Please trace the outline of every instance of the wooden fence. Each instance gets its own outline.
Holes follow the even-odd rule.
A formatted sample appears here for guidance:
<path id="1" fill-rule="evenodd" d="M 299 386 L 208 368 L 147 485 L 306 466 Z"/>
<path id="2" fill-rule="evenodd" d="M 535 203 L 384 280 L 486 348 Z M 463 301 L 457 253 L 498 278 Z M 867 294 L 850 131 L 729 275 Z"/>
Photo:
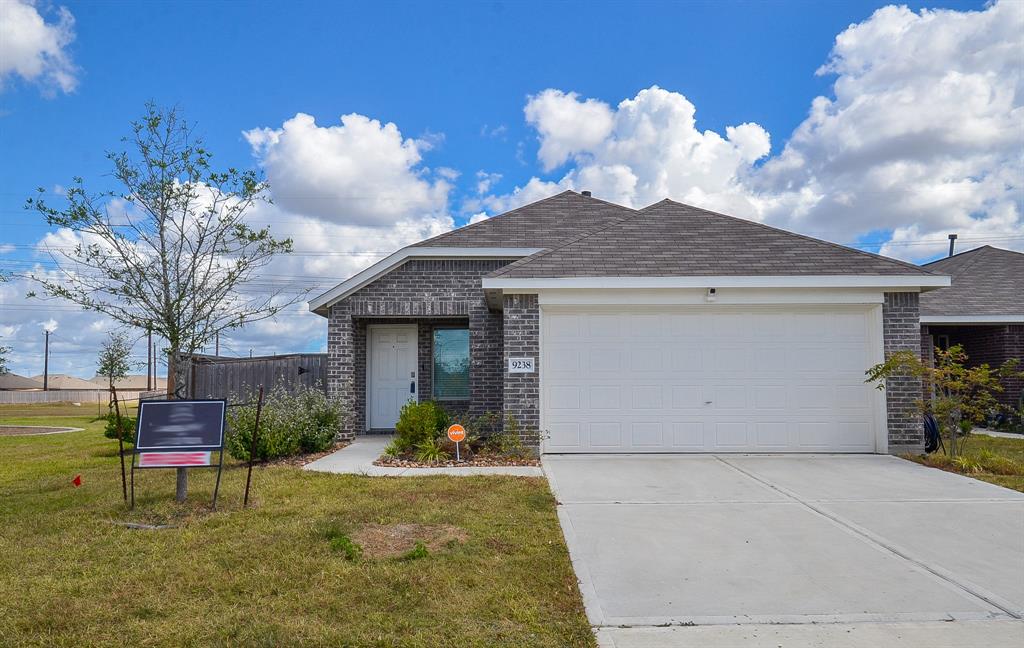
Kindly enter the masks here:
<path id="1" fill-rule="evenodd" d="M 192 398 L 225 398 L 237 401 L 244 401 L 254 397 L 259 386 L 263 385 L 267 393 L 277 388 L 288 388 L 299 385 L 326 390 L 326 354 L 314 354 L 310 353 L 242 358 L 194 355 L 189 359 L 187 377 L 188 392 Z"/>
<path id="2" fill-rule="evenodd" d="M 0 391 L 0 404 L 23 404 L 67 402 L 71 403 L 92 404 L 99 402 L 106 404 L 110 397 L 109 391 L 105 389 L 95 390 L 52 390 L 44 391 L 40 390 L 26 391 L 17 390 L 7 391 Z M 154 395 L 158 392 L 146 392 L 119 390 L 118 397 L 122 400 L 136 400 L 143 394 Z"/>

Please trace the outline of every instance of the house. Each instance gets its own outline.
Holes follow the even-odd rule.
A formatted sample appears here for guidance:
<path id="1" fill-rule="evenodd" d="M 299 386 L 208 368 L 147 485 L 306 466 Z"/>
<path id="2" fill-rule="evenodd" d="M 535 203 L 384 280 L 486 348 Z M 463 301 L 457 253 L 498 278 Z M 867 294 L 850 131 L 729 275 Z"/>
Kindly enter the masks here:
<path id="1" fill-rule="evenodd" d="M 145 391 L 149 389 L 162 391 L 166 389 L 166 378 L 158 378 L 147 382 L 147 375 L 137 375 L 129 375 L 114 381 L 114 386 L 120 391 Z M 105 389 L 109 389 L 109 377 L 97 375 L 88 380 L 100 388 Z"/>
<path id="2" fill-rule="evenodd" d="M 84 379 L 65 374 L 49 374 L 46 384 L 49 390 L 100 390 L 105 388 L 94 383 Z M 42 384 L 45 377 L 41 374 L 32 378 Z"/>
<path id="3" fill-rule="evenodd" d="M 895 349 L 920 350 L 919 295 L 950 284 L 949 277 L 909 264 L 667 200 L 636 210 L 568 191 L 402 249 L 310 301 L 310 309 L 328 319 L 327 388 L 352 409 L 349 433 L 393 430 L 401 406 L 409 399 L 434 399 L 464 418 L 492 411 L 516 418 L 524 443 L 541 452 L 901 452 L 922 450 L 921 420 L 915 405 L 921 394 L 920 379 L 892 379 L 884 392 L 864 383 L 864 371 Z"/>
<path id="4" fill-rule="evenodd" d="M 952 277 L 952 286 L 921 295 L 921 333 L 923 358 L 933 358 L 933 349 L 937 346 L 944 349 L 957 344 L 962 345 L 970 363 L 996 367 L 1014 357 L 1024 362 L 1024 254 L 987 245 L 926 264 L 923 268 Z M 1024 380 L 1012 378 L 1004 382 L 1004 392 L 998 395 L 1000 402 L 1011 407 L 1018 407 L 1024 391 Z"/>
<path id="5" fill-rule="evenodd" d="M 13 373 L 0 373 L 0 390 L 41 390 L 43 386 L 42 382 Z"/>

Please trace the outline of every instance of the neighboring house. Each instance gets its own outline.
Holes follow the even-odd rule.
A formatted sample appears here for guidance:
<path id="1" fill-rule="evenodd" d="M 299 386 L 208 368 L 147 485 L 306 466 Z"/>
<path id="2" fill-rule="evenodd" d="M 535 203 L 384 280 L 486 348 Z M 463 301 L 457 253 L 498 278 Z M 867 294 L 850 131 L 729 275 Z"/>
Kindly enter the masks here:
<path id="1" fill-rule="evenodd" d="M 99 390 L 104 388 L 87 380 L 65 374 L 49 374 L 46 387 L 50 390 Z M 42 384 L 44 380 L 44 375 L 38 375 L 32 378 Z"/>
<path id="2" fill-rule="evenodd" d="M 0 390 L 41 390 L 43 386 L 42 382 L 13 373 L 2 373 L 0 376 Z"/>
<path id="3" fill-rule="evenodd" d="M 541 452 L 900 452 L 922 450 L 921 420 L 914 403 L 922 393 L 919 379 L 892 379 L 884 393 L 864 383 L 864 371 L 895 349 L 920 350 L 919 292 L 949 285 L 949 278 L 909 264 L 666 200 L 638 211 L 569 191 L 404 248 L 309 302 L 311 310 L 328 319 L 328 391 L 351 406 L 350 433 L 393 429 L 401 406 L 409 399 L 433 399 L 466 416 L 498 411 L 517 420 L 525 443 Z"/>
<path id="4" fill-rule="evenodd" d="M 157 378 L 153 383 L 151 388 L 146 375 L 129 375 L 114 381 L 114 386 L 121 391 L 146 391 L 147 389 L 158 390 L 166 390 L 166 378 Z M 97 375 L 88 380 L 103 389 L 109 389 L 109 377 Z"/>
<path id="5" fill-rule="evenodd" d="M 921 295 L 921 322 L 922 354 L 933 359 L 933 349 L 937 346 L 944 349 L 957 344 L 962 345 L 971 364 L 985 363 L 993 367 L 1001 366 L 1007 359 L 1016 358 L 1024 362 L 1024 254 L 988 246 L 984 246 L 927 264 L 923 268 L 952 276 L 952 286 Z M 1007 406 L 1018 407 L 1024 388 L 1024 380 L 1010 379 L 1004 383 L 1005 390 L 998 399 Z"/>

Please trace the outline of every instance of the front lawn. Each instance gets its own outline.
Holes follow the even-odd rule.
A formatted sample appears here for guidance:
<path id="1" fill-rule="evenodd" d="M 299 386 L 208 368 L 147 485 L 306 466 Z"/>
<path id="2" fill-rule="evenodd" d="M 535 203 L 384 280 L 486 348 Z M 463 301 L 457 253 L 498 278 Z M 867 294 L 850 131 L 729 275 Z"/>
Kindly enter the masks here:
<path id="1" fill-rule="evenodd" d="M 967 439 L 960 457 L 956 461 L 940 451 L 929 455 L 917 456 L 908 455 L 907 458 L 922 464 L 955 472 L 1019 491 L 1024 492 L 1024 435 L 1020 438 L 1000 438 L 974 433 Z M 949 439 L 944 439 L 947 449 Z"/>
<path id="2" fill-rule="evenodd" d="M 246 471 L 235 463 L 224 470 L 218 513 L 207 511 L 215 471 L 191 470 L 189 504 L 173 504 L 174 476 L 170 469 L 137 472 L 138 509 L 129 513 L 122 502 L 116 443 L 102 437 L 103 424 L 86 415 L 49 418 L 25 418 L 22 410 L 0 422 L 84 427 L 83 432 L 31 437 L 0 437 L 0 636 L 4 645 L 86 646 L 95 645 L 580 646 L 594 645 L 556 517 L 554 501 L 544 480 L 507 477 L 453 477 L 379 478 L 317 474 L 284 465 L 254 471 L 255 508 L 240 510 Z M 117 522 L 173 525 L 163 530 L 130 530 Z M 351 543 L 365 541 L 361 558 Z M 80 473 L 83 486 L 75 489 L 71 480 Z M 396 546 L 419 539 L 422 546 Z"/>

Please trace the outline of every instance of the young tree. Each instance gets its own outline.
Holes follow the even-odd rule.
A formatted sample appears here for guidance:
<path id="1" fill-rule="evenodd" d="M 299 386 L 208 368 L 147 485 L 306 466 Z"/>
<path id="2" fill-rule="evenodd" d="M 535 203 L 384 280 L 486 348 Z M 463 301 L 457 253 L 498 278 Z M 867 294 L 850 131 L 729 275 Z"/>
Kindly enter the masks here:
<path id="1" fill-rule="evenodd" d="M 108 386 L 112 388 L 115 381 L 126 377 L 131 369 L 139 365 L 130 360 L 132 346 L 128 334 L 121 331 L 110 331 L 107 340 L 101 344 L 101 349 L 97 361 L 97 375 L 108 377 Z"/>
<path id="2" fill-rule="evenodd" d="M 132 124 L 132 135 L 122 140 L 129 150 L 107 154 L 119 190 L 91 193 L 79 176 L 66 192 L 66 204 L 55 208 L 39 197 L 28 200 L 25 208 L 39 212 L 50 226 L 66 228 L 78 235 L 75 247 L 50 251 L 59 269 L 56 275 L 32 275 L 48 296 L 61 298 L 106 315 L 123 324 L 141 328 L 149 326 L 168 343 L 169 395 L 184 397 L 186 366 L 181 357 L 196 352 L 215 338 L 217 333 L 270 317 L 299 300 L 301 295 L 286 295 L 282 289 L 244 292 L 240 290 L 277 254 L 291 252 L 291 239 L 274 239 L 268 228 L 254 229 L 244 221 L 248 211 L 259 201 L 267 200 L 267 186 L 254 171 L 214 170 L 211 165 L 212 156 L 177 109 L 162 109 L 148 103 L 144 117 Z M 179 499 L 183 498 L 184 471 L 179 471 Z"/>
<path id="3" fill-rule="evenodd" d="M 966 366 L 967 356 L 960 345 L 955 345 L 946 350 L 935 348 L 935 366 L 930 366 L 911 351 L 901 351 L 894 353 L 884 362 L 871 367 L 866 373 L 868 377 L 865 382 L 875 382 L 878 389 L 883 389 L 887 378 L 902 376 L 918 376 L 934 391 L 932 399 L 922 399 L 918 404 L 922 412 L 933 414 L 950 439 L 949 454 L 954 457 L 962 447 L 957 445 L 960 431 L 964 433 L 964 441 L 971 428 L 984 422 L 989 415 L 1002 407 L 994 395 L 1003 391 L 1001 380 L 1012 375 L 1016 375 L 1017 359 L 1010 359 L 999 368 L 993 369 L 986 364 L 970 367 Z"/>

